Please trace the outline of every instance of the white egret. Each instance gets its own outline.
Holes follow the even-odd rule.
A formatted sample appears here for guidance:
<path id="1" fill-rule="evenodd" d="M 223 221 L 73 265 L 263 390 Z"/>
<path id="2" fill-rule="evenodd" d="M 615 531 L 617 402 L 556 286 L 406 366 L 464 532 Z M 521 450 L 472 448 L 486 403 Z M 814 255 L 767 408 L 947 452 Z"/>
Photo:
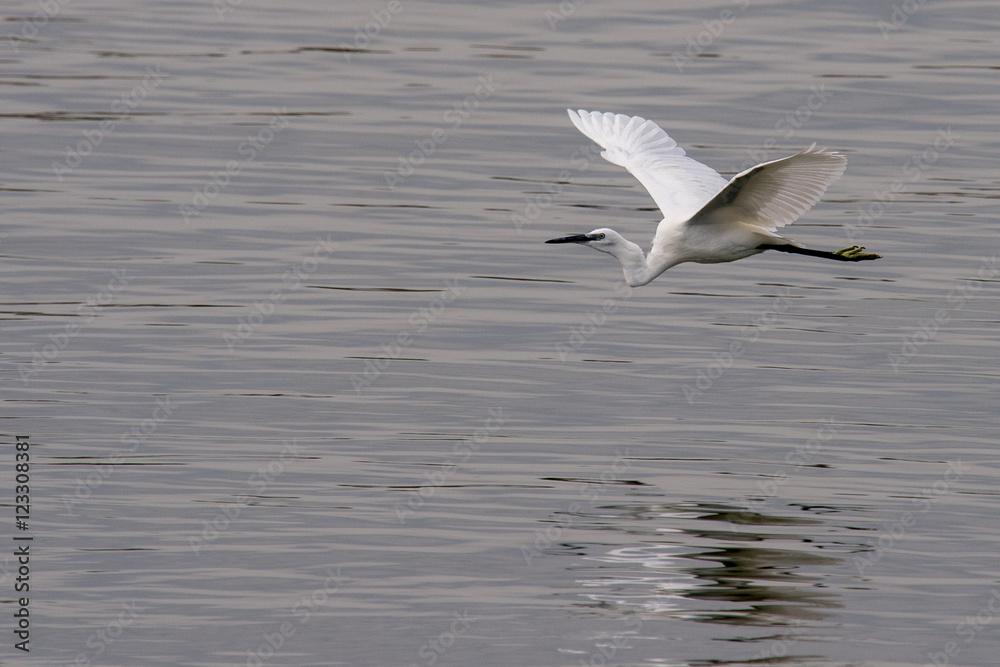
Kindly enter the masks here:
<path id="1" fill-rule="evenodd" d="M 669 268 L 684 262 L 715 263 L 735 261 L 770 249 L 842 261 L 878 260 L 878 254 L 863 253 L 864 247 L 854 246 L 833 252 L 805 248 L 775 233 L 778 228 L 791 223 L 817 203 L 827 188 L 841 176 L 846 167 L 846 157 L 813 145 L 794 155 L 754 166 L 727 180 L 715 171 L 689 157 L 654 121 L 619 114 L 568 110 L 570 119 L 578 129 L 604 149 L 601 154 L 607 161 L 626 168 L 647 190 L 665 217 L 658 225 L 649 254 L 610 228 L 600 228 L 587 233 L 549 240 L 545 243 L 577 243 L 613 255 L 620 261 L 627 283 L 633 287 L 646 285 Z"/>

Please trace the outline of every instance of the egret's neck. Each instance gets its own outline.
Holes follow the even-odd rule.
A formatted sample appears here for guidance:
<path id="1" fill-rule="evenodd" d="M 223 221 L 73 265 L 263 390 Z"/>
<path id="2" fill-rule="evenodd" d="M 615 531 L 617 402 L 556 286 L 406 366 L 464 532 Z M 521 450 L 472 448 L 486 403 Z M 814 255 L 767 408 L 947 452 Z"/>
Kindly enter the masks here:
<path id="1" fill-rule="evenodd" d="M 658 267 L 657 262 L 648 263 L 645 254 L 637 244 L 622 238 L 620 242 L 604 251 L 616 257 L 620 263 L 627 283 L 632 287 L 642 286 L 650 282 L 668 267 Z"/>

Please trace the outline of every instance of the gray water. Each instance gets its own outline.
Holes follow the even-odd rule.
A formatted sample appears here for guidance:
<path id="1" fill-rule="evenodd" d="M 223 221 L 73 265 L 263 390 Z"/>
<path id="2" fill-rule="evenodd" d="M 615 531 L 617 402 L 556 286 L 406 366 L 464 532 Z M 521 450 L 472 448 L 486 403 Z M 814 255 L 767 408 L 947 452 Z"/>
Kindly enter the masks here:
<path id="1" fill-rule="evenodd" d="M 146 2 L 58 0 L 9 4 L 0 25 L 3 222 L 4 502 L 14 504 L 16 434 L 31 442 L 31 515 L 28 532 L 31 542 L 30 654 L 14 649 L 16 557 L 3 557 L 4 665 L 746 665 L 994 665 L 999 652 L 998 457 L 997 79 L 999 20 L 991 2 L 503 2 Z M 627 291 L 613 259 L 578 247 L 543 245 L 544 239 L 610 226 L 646 245 L 659 218 L 652 201 L 628 173 L 601 160 L 565 116 L 567 106 L 654 118 L 694 157 L 727 174 L 816 142 L 848 155 L 847 174 L 788 234 L 801 243 L 830 250 L 857 243 L 885 256 L 879 263 L 846 264 L 768 253 L 727 265 L 681 265 L 645 287 Z"/>

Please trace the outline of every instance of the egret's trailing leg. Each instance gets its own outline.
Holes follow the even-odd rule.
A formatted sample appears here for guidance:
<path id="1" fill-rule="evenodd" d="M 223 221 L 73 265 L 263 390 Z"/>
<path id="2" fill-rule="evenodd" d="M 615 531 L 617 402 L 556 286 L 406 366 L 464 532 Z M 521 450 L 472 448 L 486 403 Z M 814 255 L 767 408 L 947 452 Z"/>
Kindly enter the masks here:
<path id="1" fill-rule="evenodd" d="M 758 248 L 762 250 L 775 250 L 784 252 L 824 258 L 842 261 L 860 261 L 880 259 L 880 255 L 872 253 L 863 253 L 864 247 L 857 246 L 853 246 L 832 252 L 811 249 L 793 245 L 785 244 L 761 244 Z"/>

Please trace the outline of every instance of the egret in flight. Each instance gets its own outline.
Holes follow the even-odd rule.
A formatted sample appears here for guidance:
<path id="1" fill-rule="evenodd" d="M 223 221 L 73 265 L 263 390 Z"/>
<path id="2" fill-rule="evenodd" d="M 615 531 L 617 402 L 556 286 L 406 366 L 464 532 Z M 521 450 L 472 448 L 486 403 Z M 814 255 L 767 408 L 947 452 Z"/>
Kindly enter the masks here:
<path id="1" fill-rule="evenodd" d="M 654 121 L 619 114 L 568 110 L 570 119 L 579 130 L 603 148 L 601 157 L 628 170 L 647 190 L 665 217 L 658 225 L 648 256 L 640 247 L 610 228 L 599 228 L 588 233 L 552 239 L 545 243 L 578 243 L 615 256 L 621 264 L 627 283 L 633 287 L 646 285 L 669 268 L 684 262 L 711 263 L 729 262 L 771 250 L 851 262 L 880 259 L 880 255 L 862 252 L 864 247 L 854 246 L 833 252 L 805 248 L 775 233 L 778 228 L 793 222 L 819 201 L 825 190 L 841 176 L 846 167 L 846 157 L 813 145 L 794 155 L 754 166 L 727 180 L 711 168 L 690 158 Z"/>

